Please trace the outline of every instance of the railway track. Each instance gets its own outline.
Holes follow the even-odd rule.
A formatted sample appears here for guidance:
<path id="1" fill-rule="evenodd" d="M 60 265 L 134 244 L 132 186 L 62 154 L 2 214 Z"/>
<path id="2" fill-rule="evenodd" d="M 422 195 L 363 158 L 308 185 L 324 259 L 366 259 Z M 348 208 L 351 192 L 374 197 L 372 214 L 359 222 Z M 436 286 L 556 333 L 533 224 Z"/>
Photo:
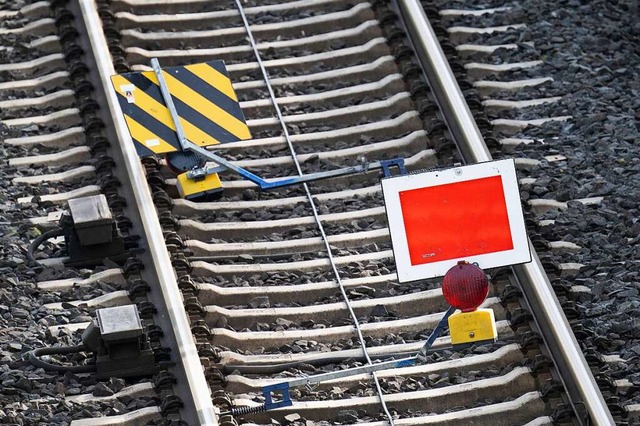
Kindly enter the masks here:
<path id="1" fill-rule="evenodd" d="M 492 158 L 433 37 L 414 38 L 428 30 L 416 3 L 402 1 L 392 7 L 364 2 L 320 0 L 262 5 L 244 2 L 242 16 L 235 1 L 213 5 L 203 1 L 159 2 L 103 2 L 36 3 L 23 9 L 5 34 L 28 39 L 28 60 L 4 66 L 2 89 L 10 100 L 2 106 L 9 163 L 19 175 L 13 182 L 25 189 L 16 200 L 28 213 L 32 235 L 51 227 L 68 199 L 103 193 L 131 253 L 126 263 L 105 262 L 93 268 L 61 267 L 60 246 L 47 243 L 36 257 L 37 290 L 44 295 L 51 346 L 78 344 L 97 308 L 135 303 L 140 311 L 160 372 L 135 381 L 97 379 L 67 372 L 74 391 L 65 393 L 74 425 L 183 420 L 191 424 L 288 422 L 394 424 L 548 424 L 559 422 L 613 423 L 539 261 L 514 268 L 490 271 L 493 289 L 485 304 L 497 313 L 499 340 L 494 344 L 452 351 L 446 337 L 439 338 L 424 365 L 340 379 L 293 391 L 294 406 L 242 416 L 262 405 L 261 387 L 288 378 L 362 365 L 392 355 L 415 353 L 447 307 L 437 281 L 398 284 L 377 172 L 369 172 L 263 193 L 231 173 L 223 174 L 225 192 L 219 201 L 197 203 L 178 198 L 175 181 L 162 160 L 148 160 L 140 167 L 108 79 L 112 73 L 148 69 L 150 59 L 157 56 L 164 67 L 223 58 L 254 139 L 215 147 L 227 158 L 267 178 L 327 170 L 368 160 L 402 157 L 409 171 Z M 83 364 L 86 356 L 77 354 L 65 360 Z M 420 65 L 432 79 L 425 81 Z"/>

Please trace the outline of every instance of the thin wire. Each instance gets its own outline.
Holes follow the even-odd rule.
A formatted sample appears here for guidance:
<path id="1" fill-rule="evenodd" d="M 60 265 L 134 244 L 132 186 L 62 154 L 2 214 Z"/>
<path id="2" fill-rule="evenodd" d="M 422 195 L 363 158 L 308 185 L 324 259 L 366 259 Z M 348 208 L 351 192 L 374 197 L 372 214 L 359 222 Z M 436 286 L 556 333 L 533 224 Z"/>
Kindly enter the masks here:
<path id="1" fill-rule="evenodd" d="M 329 242 L 307 183 L 302 183 L 307 196 L 324 243 L 329 259 L 331 266 L 348 310 L 352 318 L 363 352 L 368 364 L 372 364 L 372 360 L 369 356 L 359 322 L 351 305 L 348 296 L 341 280 L 340 275 L 335 262 Z M 285 139 L 290 150 L 297 171 L 299 175 L 303 174 L 285 122 L 269 79 L 268 73 L 262 61 L 253 36 L 244 10 L 239 0 L 235 0 L 255 56 L 262 73 L 265 83 L 283 131 Z M 379 398 L 382 407 L 391 425 L 394 425 L 393 417 L 389 411 L 383 397 L 383 393 L 376 373 L 372 372 L 373 379 Z"/>

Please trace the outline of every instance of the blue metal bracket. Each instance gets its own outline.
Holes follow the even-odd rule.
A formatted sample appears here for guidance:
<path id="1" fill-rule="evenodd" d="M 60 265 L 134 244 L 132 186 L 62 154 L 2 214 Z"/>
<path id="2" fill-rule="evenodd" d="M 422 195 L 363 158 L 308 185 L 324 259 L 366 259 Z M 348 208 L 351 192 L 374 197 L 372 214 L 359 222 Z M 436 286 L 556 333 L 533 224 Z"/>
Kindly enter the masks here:
<path id="1" fill-rule="evenodd" d="M 407 173 L 404 163 L 404 159 L 401 158 L 397 159 L 385 160 L 379 161 L 384 174 L 385 178 L 391 177 L 390 167 L 397 166 L 401 175 L 406 175 Z"/>
<path id="2" fill-rule="evenodd" d="M 265 410 L 268 410 L 283 407 L 292 406 L 292 401 L 290 397 L 289 390 L 290 387 L 288 382 L 285 382 L 276 384 L 268 385 L 261 388 L 265 400 L 264 406 Z M 282 396 L 280 400 L 274 402 L 272 392 L 276 392 L 281 391 Z"/>

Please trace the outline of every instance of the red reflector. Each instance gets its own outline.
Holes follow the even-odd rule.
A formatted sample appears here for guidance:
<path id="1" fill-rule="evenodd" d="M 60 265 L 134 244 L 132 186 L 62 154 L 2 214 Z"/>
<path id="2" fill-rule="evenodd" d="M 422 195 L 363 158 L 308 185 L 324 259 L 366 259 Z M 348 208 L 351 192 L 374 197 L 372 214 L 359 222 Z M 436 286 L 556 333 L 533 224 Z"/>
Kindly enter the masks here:
<path id="1" fill-rule="evenodd" d="M 427 264 L 447 260 L 512 250 L 514 247 L 503 186 L 502 177 L 498 175 L 490 177 L 403 191 L 399 194 L 409 253 L 412 266 Z"/>
<path id="2" fill-rule="evenodd" d="M 460 262 L 447 271 L 443 279 L 442 289 L 444 297 L 451 306 L 464 312 L 472 311 L 478 308 L 484 301 L 488 294 L 488 280 L 482 269 L 474 265 L 464 262 Z"/>

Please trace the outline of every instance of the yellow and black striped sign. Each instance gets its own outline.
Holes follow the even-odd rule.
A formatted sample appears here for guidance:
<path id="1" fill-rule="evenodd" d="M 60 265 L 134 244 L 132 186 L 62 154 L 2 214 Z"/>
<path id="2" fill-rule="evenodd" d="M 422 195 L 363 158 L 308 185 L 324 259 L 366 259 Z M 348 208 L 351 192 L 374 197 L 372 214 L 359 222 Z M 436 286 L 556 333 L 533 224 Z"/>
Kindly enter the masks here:
<path id="1" fill-rule="evenodd" d="M 187 139 L 191 142 L 200 146 L 204 146 L 249 139 L 251 136 L 223 60 L 216 60 L 209 62 L 185 66 L 164 68 L 162 72 L 178 114 Z M 122 110 L 138 154 L 142 156 L 172 152 L 180 149 L 180 145 L 170 113 L 163 100 L 159 85 L 154 71 L 122 73 L 111 77 Z"/>

